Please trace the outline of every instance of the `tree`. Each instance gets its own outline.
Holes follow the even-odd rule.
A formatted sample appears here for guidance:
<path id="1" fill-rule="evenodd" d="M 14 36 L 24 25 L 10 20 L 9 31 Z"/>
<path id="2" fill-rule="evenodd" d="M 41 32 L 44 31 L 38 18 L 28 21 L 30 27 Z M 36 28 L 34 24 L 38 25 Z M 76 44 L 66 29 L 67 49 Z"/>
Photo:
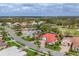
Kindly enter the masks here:
<path id="1" fill-rule="evenodd" d="M 19 36 L 23 35 L 22 34 L 22 33 L 23 32 L 19 31 L 15 33 Z"/>
<path id="2" fill-rule="evenodd" d="M 62 33 L 58 28 L 52 28 L 52 32 L 57 34 L 57 38 L 60 40 L 63 38 Z"/>
<path id="3" fill-rule="evenodd" d="M 7 36 L 7 32 L 3 31 L 0 33 L 4 36 Z"/>
<path id="4" fill-rule="evenodd" d="M 21 25 L 17 24 L 19 25 L 16 25 L 12 28 L 18 31 L 21 31 L 21 27 L 22 29 Z"/>

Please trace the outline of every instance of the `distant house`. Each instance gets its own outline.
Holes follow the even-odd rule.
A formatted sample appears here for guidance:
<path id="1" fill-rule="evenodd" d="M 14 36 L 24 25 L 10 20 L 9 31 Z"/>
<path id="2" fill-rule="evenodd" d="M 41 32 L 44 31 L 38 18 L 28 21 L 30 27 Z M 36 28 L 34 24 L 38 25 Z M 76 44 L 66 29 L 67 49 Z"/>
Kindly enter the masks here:
<path id="1" fill-rule="evenodd" d="M 22 28 L 21 30 L 22 32 L 25 36 L 36 37 L 39 32 L 41 32 L 41 30 L 37 30 L 33 28 Z"/>
<path id="2" fill-rule="evenodd" d="M 34 21 L 32 21 L 31 25 L 35 25 L 38 24 Z"/>
<path id="3" fill-rule="evenodd" d="M 1 35 L 0 35 L 0 41 L 4 41 L 2 40 L 3 36 Z"/>
<path id="4" fill-rule="evenodd" d="M 38 24 L 44 24 L 46 22 L 44 21 L 39 21 Z"/>
<path id="5" fill-rule="evenodd" d="M 11 22 L 7 22 L 6 24 L 11 27 L 12 26 Z"/>
<path id="6" fill-rule="evenodd" d="M 19 24 L 20 25 L 22 23 L 16 22 L 11 25 L 15 25 L 14 26 Z"/>
<path id="7" fill-rule="evenodd" d="M 37 23 L 36 21 L 32 21 L 31 25 L 42 24 L 46 22 L 44 21 L 40 21 Z"/>
<path id="8" fill-rule="evenodd" d="M 73 45 L 72 46 L 72 50 L 73 49 L 77 51 L 79 51 L 79 37 L 64 37 L 62 40 L 62 45 L 69 46 Z"/>
<path id="9" fill-rule="evenodd" d="M 3 24 L 1 23 L 0 23 L 1 26 Z"/>
<path id="10" fill-rule="evenodd" d="M 20 25 L 24 27 L 28 24 L 25 22 L 21 22 L 21 24 Z"/>
<path id="11" fill-rule="evenodd" d="M 3 38 L 1 34 L 0 36 L 0 47 L 4 47 L 3 48 L 7 47 L 7 44 L 3 41 L 2 37 Z"/>
<path id="12" fill-rule="evenodd" d="M 57 35 L 53 33 L 47 33 L 40 36 L 40 41 L 41 45 L 40 46 L 44 47 L 45 45 L 45 43 L 51 44 L 55 44 L 53 43 L 57 42 L 57 38 L 56 37 Z"/>

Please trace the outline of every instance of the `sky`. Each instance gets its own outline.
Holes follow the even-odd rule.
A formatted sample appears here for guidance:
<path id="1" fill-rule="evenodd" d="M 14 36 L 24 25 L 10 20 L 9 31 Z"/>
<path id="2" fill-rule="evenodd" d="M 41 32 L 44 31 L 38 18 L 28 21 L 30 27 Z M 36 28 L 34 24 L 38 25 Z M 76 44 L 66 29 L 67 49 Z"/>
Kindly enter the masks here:
<path id="1" fill-rule="evenodd" d="M 79 4 L 77 3 L 0 3 L 0 16 L 79 16 Z"/>

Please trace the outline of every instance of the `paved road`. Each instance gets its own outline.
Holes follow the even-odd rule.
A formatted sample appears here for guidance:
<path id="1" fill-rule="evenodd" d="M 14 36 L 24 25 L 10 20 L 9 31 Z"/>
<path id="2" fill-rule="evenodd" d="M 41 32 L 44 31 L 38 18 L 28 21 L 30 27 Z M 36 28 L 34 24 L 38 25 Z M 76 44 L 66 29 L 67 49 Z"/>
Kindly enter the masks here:
<path id="1" fill-rule="evenodd" d="M 6 28 L 6 33 L 7 31 L 9 35 L 10 33 L 10 35 L 14 40 L 23 44 L 26 46 L 30 47 L 31 48 L 37 49 L 37 48 L 33 43 L 26 41 L 21 38 L 17 36 L 16 35 L 14 31 L 15 30 L 9 29 L 11 28 Z"/>
<path id="2" fill-rule="evenodd" d="M 51 55 L 56 56 L 60 56 L 61 55 L 62 57 L 63 54 L 59 52 L 54 52 L 51 50 L 47 48 L 40 48 L 40 49 L 36 47 L 36 45 L 31 42 L 26 41 L 21 38 L 18 36 L 16 36 L 15 31 L 9 28 L 5 28 L 7 29 L 5 31 L 9 33 L 7 34 L 11 34 L 10 35 L 14 40 L 23 44 L 29 48 L 32 48 L 40 52 L 46 52 L 47 53 L 49 51 Z"/>

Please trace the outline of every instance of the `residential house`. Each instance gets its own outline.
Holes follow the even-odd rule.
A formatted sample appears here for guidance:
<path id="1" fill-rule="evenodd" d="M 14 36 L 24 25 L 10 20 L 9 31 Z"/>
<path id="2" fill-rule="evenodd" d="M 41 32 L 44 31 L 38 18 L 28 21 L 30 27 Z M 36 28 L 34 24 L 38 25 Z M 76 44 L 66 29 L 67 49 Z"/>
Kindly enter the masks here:
<path id="1" fill-rule="evenodd" d="M 11 22 L 7 22 L 6 24 L 11 27 L 12 26 Z"/>
<path id="2" fill-rule="evenodd" d="M 31 25 L 35 25 L 38 24 L 34 21 L 32 21 Z"/>
<path id="3" fill-rule="evenodd" d="M 17 24 L 21 25 L 20 24 L 19 22 L 16 22 L 12 24 L 15 25 L 19 25 Z"/>
<path id="4" fill-rule="evenodd" d="M 4 41 L 2 35 L 0 35 L 0 47 L 2 48 L 6 48 L 7 46 L 7 45 Z"/>
<path id="5" fill-rule="evenodd" d="M 38 30 L 34 30 L 33 28 L 26 28 L 22 30 L 22 32 L 25 36 L 34 37 L 38 32 Z"/>
<path id="6" fill-rule="evenodd" d="M 28 24 L 26 22 L 22 22 L 20 25 L 24 27 Z"/>
<path id="7" fill-rule="evenodd" d="M 39 21 L 38 24 L 44 24 L 46 22 L 44 21 Z"/>
<path id="8" fill-rule="evenodd" d="M 1 25 L 2 25 L 1 21 L 0 24 Z"/>
<path id="9" fill-rule="evenodd" d="M 45 34 L 44 34 L 40 36 L 40 40 L 39 40 L 41 44 L 41 45 L 39 46 L 44 47 L 46 43 L 50 44 L 50 45 L 55 43 L 56 41 L 57 43 L 57 38 L 56 37 L 57 35 L 53 33 L 47 33 Z"/>
<path id="10" fill-rule="evenodd" d="M 72 44 L 72 49 L 77 50 L 75 51 L 79 51 L 79 37 L 64 37 L 62 40 L 62 45 L 66 46 L 70 46 L 70 48 Z"/>

